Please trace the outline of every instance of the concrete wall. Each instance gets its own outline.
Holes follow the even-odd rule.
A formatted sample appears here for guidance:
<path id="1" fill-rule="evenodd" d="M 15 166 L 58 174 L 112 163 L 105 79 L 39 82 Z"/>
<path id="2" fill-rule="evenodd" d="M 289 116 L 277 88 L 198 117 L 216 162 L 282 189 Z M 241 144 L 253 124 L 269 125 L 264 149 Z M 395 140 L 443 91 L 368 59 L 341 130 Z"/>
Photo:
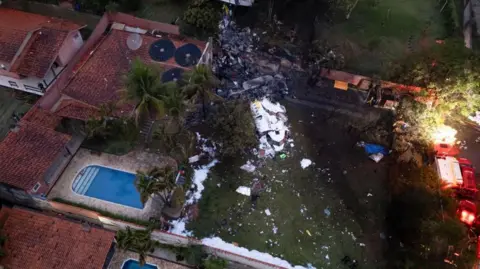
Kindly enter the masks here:
<path id="1" fill-rule="evenodd" d="M 68 63 L 82 46 L 84 42 L 82 37 L 79 31 L 73 31 L 71 32 L 70 32 L 61 48 L 59 52 L 58 59 L 60 65 L 65 66 L 68 64 Z"/>
<path id="2" fill-rule="evenodd" d="M 122 13 L 112 13 L 108 15 L 111 22 L 123 23 L 131 27 L 136 27 L 151 30 L 157 30 L 164 33 L 178 35 L 180 34 L 179 27 L 175 25 L 169 24 L 153 21 L 143 19 L 135 17 L 134 16 Z"/>
<path id="3" fill-rule="evenodd" d="M 135 224 L 103 216 L 96 212 L 57 202 L 49 201 L 51 208 L 56 211 L 61 213 L 65 213 L 72 216 L 80 217 L 101 225 L 106 229 L 116 231 L 125 229 L 129 227 L 133 229 L 145 229 L 145 227 Z M 278 266 L 244 256 L 233 253 L 225 250 L 204 245 L 204 250 L 207 252 L 227 260 L 239 263 L 260 269 L 269 269 L 284 268 Z M 161 242 L 159 243 L 175 246 L 203 245 L 201 241 L 193 237 L 188 237 L 157 230 L 152 231 L 152 239 Z"/>
<path id="4" fill-rule="evenodd" d="M 47 73 L 45 81 L 41 79 L 34 77 L 18 78 L 14 78 L 13 75 L 9 76 L 4 75 L 0 75 L 0 85 L 10 88 L 27 92 L 32 93 L 38 95 L 43 95 L 44 93 L 38 86 L 39 83 L 43 84 L 46 90 L 48 84 L 52 82 L 55 76 L 50 69 Z"/>

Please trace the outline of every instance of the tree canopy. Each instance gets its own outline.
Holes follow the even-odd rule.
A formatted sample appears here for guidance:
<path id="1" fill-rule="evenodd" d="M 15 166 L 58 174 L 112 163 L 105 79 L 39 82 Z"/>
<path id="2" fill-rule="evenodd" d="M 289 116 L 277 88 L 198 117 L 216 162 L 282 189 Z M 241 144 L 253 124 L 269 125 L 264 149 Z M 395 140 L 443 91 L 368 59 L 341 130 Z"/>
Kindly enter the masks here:
<path id="1" fill-rule="evenodd" d="M 219 146 L 221 154 L 228 156 L 234 156 L 238 154 L 244 154 L 246 150 L 255 147 L 257 141 L 253 119 L 248 104 L 240 101 L 232 101 L 219 105 L 217 112 L 209 118 L 209 125 L 213 127 L 213 136 L 221 142 Z"/>
<path id="2" fill-rule="evenodd" d="M 428 50 L 419 52 L 411 55 L 401 62 L 393 65 L 390 75 L 390 80 L 410 85 L 415 85 L 433 90 L 437 100 L 435 109 L 438 114 L 444 117 L 452 116 L 458 114 L 465 116 L 479 109 L 480 107 L 480 56 L 477 52 L 465 48 L 463 41 L 455 40 L 447 40 L 441 44 L 438 44 Z"/>

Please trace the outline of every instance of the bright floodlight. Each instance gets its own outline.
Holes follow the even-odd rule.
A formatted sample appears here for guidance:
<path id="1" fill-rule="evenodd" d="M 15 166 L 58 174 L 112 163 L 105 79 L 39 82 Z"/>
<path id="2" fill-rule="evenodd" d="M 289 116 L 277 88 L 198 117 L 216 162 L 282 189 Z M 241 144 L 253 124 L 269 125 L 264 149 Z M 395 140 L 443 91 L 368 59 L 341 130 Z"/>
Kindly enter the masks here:
<path id="1" fill-rule="evenodd" d="M 128 36 L 127 41 L 127 47 L 131 50 L 135 50 L 139 49 L 142 44 L 142 38 L 140 34 L 136 33 L 132 33 Z"/>

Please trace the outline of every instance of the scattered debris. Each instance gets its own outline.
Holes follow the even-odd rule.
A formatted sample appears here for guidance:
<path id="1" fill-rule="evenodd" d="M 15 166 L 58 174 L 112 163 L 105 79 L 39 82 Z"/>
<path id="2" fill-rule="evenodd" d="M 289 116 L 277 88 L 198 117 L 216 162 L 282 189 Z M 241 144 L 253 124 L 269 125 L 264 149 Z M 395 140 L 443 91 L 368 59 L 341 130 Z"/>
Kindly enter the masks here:
<path id="1" fill-rule="evenodd" d="M 265 209 L 265 211 L 264 211 L 267 216 L 270 216 L 271 214 L 270 210 L 269 209 Z"/>
<path id="2" fill-rule="evenodd" d="M 236 189 L 236 192 L 246 196 L 250 196 L 251 194 L 251 189 L 249 187 L 241 186 Z"/>
<path id="3" fill-rule="evenodd" d="M 270 57 L 266 55 L 262 55 L 256 45 L 260 40 L 259 36 L 252 32 L 249 28 L 239 29 L 234 22 L 228 20 L 220 24 L 219 43 L 219 49 L 213 60 L 213 69 L 216 74 L 222 81 L 222 88 L 217 89 L 217 94 L 227 99 L 240 99 L 254 100 L 266 96 L 270 96 L 275 99 L 279 99 L 288 94 L 288 89 L 285 77 L 279 74 L 280 62 L 277 57 Z"/>
<path id="4" fill-rule="evenodd" d="M 370 193 L 369 194 L 368 192 L 367 197 L 372 197 L 374 195 Z"/>
<path id="5" fill-rule="evenodd" d="M 304 169 L 308 167 L 312 164 L 312 161 L 308 159 L 304 159 L 306 158 L 302 159 L 300 163 L 302 168 Z"/>
<path id="6" fill-rule="evenodd" d="M 306 230 L 306 233 L 310 236 L 312 236 L 309 230 Z"/>
<path id="7" fill-rule="evenodd" d="M 210 169 L 211 168 L 219 161 L 215 159 L 208 164 L 199 168 L 200 169 L 194 169 L 193 183 L 195 187 L 194 186 L 194 191 L 190 193 L 187 193 L 187 196 L 189 196 L 189 199 L 187 200 L 187 204 L 191 204 L 200 199 L 201 198 L 201 194 L 203 191 L 205 187 L 204 187 L 203 183 L 207 178 L 208 173 Z"/>
<path id="8" fill-rule="evenodd" d="M 247 163 L 241 166 L 240 169 L 244 170 L 251 173 L 252 172 L 254 172 L 256 168 L 255 165 L 254 165 L 249 161 L 247 161 Z"/>
<path id="9" fill-rule="evenodd" d="M 259 154 L 260 158 L 265 156 L 273 158 L 276 152 L 282 151 L 284 149 L 284 145 L 288 138 L 289 134 L 289 130 L 286 124 L 288 119 L 285 115 L 286 111 L 284 107 L 278 103 L 272 103 L 266 97 L 261 100 L 256 100 L 250 104 L 251 111 L 254 118 L 257 131 L 260 136 Z"/>

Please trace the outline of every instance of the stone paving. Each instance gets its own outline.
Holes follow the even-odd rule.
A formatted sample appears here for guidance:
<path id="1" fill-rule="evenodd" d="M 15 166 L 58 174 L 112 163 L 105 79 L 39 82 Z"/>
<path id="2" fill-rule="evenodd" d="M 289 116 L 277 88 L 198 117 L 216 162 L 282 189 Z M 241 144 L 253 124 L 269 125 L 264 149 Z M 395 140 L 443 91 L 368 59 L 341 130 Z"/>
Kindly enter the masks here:
<path id="1" fill-rule="evenodd" d="M 152 199 L 148 200 L 143 209 L 139 209 L 118 204 L 78 194 L 72 190 L 72 184 L 78 173 L 84 168 L 91 165 L 96 165 L 103 166 L 135 174 L 137 170 L 145 171 L 154 167 L 163 167 L 167 165 L 176 166 L 176 162 L 172 158 L 163 156 L 157 154 L 140 151 L 133 151 L 123 156 L 119 156 L 103 153 L 99 155 L 91 152 L 85 149 L 80 149 L 75 155 L 51 191 L 48 195 L 48 199 L 59 198 L 73 202 L 84 204 L 90 207 L 133 218 L 147 220 L 151 217 L 159 217 L 162 209 L 163 205 Z"/>

